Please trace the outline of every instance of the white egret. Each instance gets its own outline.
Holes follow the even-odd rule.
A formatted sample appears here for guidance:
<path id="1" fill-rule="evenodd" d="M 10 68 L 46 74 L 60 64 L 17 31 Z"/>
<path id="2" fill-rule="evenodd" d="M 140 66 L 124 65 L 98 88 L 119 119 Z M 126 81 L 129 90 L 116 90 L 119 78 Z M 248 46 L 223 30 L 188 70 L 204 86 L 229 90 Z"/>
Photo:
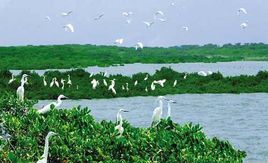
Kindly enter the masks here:
<path id="1" fill-rule="evenodd" d="M 134 83 L 134 85 L 135 87 L 138 83 L 137 79 Z"/>
<path id="2" fill-rule="evenodd" d="M 167 106 L 168 110 L 167 115 L 167 119 L 170 118 L 171 118 L 171 103 L 177 103 L 175 101 L 171 100 L 167 100 Z"/>
<path id="3" fill-rule="evenodd" d="M 129 85 L 130 84 L 126 83 L 126 91 L 129 91 Z"/>
<path id="4" fill-rule="evenodd" d="M 166 19 L 162 18 L 158 18 L 158 20 L 162 22 L 166 22 Z"/>
<path id="5" fill-rule="evenodd" d="M 163 96 L 159 96 L 157 99 L 159 103 L 159 106 L 154 109 L 152 119 L 152 125 L 150 126 L 154 127 L 158 125 L 161 120 L 162 116 L 163 108 L 163 100 L 166 98 Z"/>
<path id="6" fill-rule="evenodd" d="M 110 89 L 113 93 L 114 94 L 116 95 L 116 91 L 114 87 L 115 87 L 115 79 L 113 79 L 112 81 L 111 79 L 111 84 L 108 88 L 108 92 Z"/>
<path id="7" fill-rule="evenodd" d="M 92 74 L 91 72 L 89 78 L 93 77 L 94 75 L 93 71 Z"/>
<path id="8" fill-rule="evenodd" d="M 55 83 L 55 79 L 53 77 L 50 84 L 50 87 L 53 87 Z"/>
<path id="9" fill-rule="evenodd" d="M 48 16 L 46 16 L 45 19 L 48 23 L 49 22 L 51 21 L 51 18 Z"/>
<path id="10" fill-rule="evenodd" d="M 47 135 L 45 139 L 45 146 L 43 155 L 41 156 L 41 160 L 38 160 L 37 163 L 47 163 L 49 148 L 49 138 L 55 135 L 56 135 L 58 134 L 50 131 Z"/>
<path id="11" fill-rule="evenodd" d="M 135 46 L 135 49 L 138 50 L 140 48 L 141 49 L 145 48 L 144 47 L 142 42 L 137 42 Z"/>
<path id="12" fill-rule="evenodd" d="M 145 91 L 148 92 L 148 88 L 146 86 Z"/>
<path id="13" fill-rule="evenodd" d="M 21 81 L 21 85 L 18 87 L 16 92 L 17 96 L 20 101 L 24 101 L 24 94 L 25 92 L 24 85 L 27 81 L 27 76 L 29 75 L 25 74 L 24 74 Z"/>
<path id="14" fill-rule="evenodd" d="M 68 79 L 67 83 L 69 86 L 69 88 L 72 84 L 71 78 L 69 74 L 68 75 Z"/>
<path id="15" fill-rule="evenodd" d="M 125 90 L 125 88 L 123 84 L 122 86 L 122 90 Z"/>
<path id="16" fill-rule="evenodd" d="M 155 84 L 158 84 L 162 87 L 164 87 L 164 83 L 166 82 L 166 79 L 161 79 L 163 80 L 154 81 Z"/>
<path id="17" fill-rule="evenodd" d="M 64 90 L 65 86 L 65 80 L 63 79 L 61 79 L 61 83 L 62 85 L 61 89 Z"/>
<path id="18" fill-rule="evenodd" d="M 59 81 L 58 83 L 56 76 L 54 79 L 54 83 L 59 89 Z"/>
<path id="19" fill-rule="evenodd" d="M 203 71 L 199 71 L 198 74 L 200 76 L 205 76 L 203 77 L 207 76 L 207 73 Z"/>
<path id="20" fill-rule="evenodd" d="M 185 26 L 184 26 L 181 28 L 185 31 L 189 31 L 189 27 Z"/>
<path id="21" fill-rule="evenodd" d="M 173 84 L 173 87 L 176 87 L 177 83 L 177 80 L 175 80 Z"/>
<path id="22" fill-rule="evenodd" d="M 126 12 L 123 12 L 122 15 L 126 17 L 128 17 L 134 13 L 130 11 Z"/>
<path id="23" fill-rule="evenodd" d="M 37 112 L 41 114 L 48 113 L 46 112 L 50 111 L 51 107 L 54 106 L 56 108 L 60 107 L 62 103 L 62 99 L 66 99 L 67 97 L 63 95 L 60 95 L 59 97 L 58 95 L 57 102 L 53 102 L 45 106 L 41 109 L 40 108 Z"/>
<path id="24" fill-rule="evenodd" d="M 47 85 L 46 78 L 46 76 L 43 76 L 43 84 L 46 88 Z"/>
<path id="25" fill-rule="evenodd" d="M 98 81 L 95 79 L 94 78 L 91 82 L 92 85 L 92 89 L 94 89 L 94 91 L 99 84 L 99 81 Z"/>
<path id="26" fill-rule="evenodd" d="M 73 34 L 74 30 L 74 26 L 71 24 L 67 24 L 63 26 L 64 30 L 67 32 L 72 32 Z"/>
<path id="27" fill-rule="evenodd" d="M 247 14 L 248 13 L 246 9 L 244 8 L 239 8 L 238 10 L 238 14 Z"/>
<path id="28" fill-rule="evenodd" d="M 103 79 L 103 84 L 106 86 L 108 86 L 106 79 Z"/>
<path id="29" fill-rule="evenodd" d="M 94 21 L 100 20 L 104 15 L 105 14 L 101 14 L 99 15 L 93 19 L 96 20 Z"/>
<path id="30" fill-rule="evenodd" d="M 144 79 L 145 81 L 148 80 L 149 77 L 148 73 Z"/>
<path id="31" fill-rule="evenodd" d="M 154 23 L 155 22 L 151 22 L 143 21 L 143 22 L 147 27 L 147 28 L 151 27 Z"/>
<path id="32" fill-rule="evenodd" d="M 8 83 L 9 84 L 13 83 L 16 79 L 15 78 L 13 74 L 12 74 L 11 78 Z"/>
<path id="33" fill-rule="evenodd" d="M 164 12 L 159 10 L 159 11 L 156 12 L 155 15 L 159 15 L 164 16 Z"/>
<path id="34" fill-rule="evenodd" d="M 156 87 L 155 86 L 153 81 L 151 84 L 151 90 L 154 91 Z"/>
<path id="35" fill-rule="evenodd" d="M 114 44 L 118 44 L 119 45 L 123 44 L 124 40 L 123 38 L 118 38 L 120 39 L 116 39 L 114 43 Z"/>
<path id="36" fill-rule="evenodd" d="M 117 137 L 121 137 L 124 131 L 124 129 L 122 125 L 123 125 L 123 121 L 122 114 L 120 113 L 125 112 L 129 112 L 127 110 L 121 109 L 120 109 L 117 114 L 116 119 L 116 123 L 118 123 L 119 121 L 119 123 L 115 128 L 115 130 L 118 130 L 119 136 Z"/>
<path id="37" fill-rule="evenodd" d="M 183 78 L 184 79 L 188 78 L 187 77 L 187 73 L 186 72 Z"/>
<path id="38" fill-rule="evenodd" d="M 67 12 L 63 12 L 60 14 L 64 17 L 69 16 L 73 13 L 73 11 L 69 11 Z"/>

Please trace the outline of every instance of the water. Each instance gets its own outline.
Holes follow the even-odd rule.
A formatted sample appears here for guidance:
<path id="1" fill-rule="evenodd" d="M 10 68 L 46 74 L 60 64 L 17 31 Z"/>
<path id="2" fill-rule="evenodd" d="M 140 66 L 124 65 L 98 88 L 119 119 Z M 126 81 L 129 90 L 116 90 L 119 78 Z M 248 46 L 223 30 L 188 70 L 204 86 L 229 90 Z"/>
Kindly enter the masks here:
<path id="1" fill-rule="evenodd" d="M 109 74 L 121 74 L 126 76 L 130 76 L 137 73 L 142 72 L 146 72 L 152 74 L 154 74 L 156 70 L 162 69 L 160 68 L 163 67 L 170 67 L 176 71 L 181 72 L 185 72 L 189 73 L 201 71 L 205 71 L 220 72 L 225 76 L 235 76 L 243 74 L 246 75 L 254 75 L 258 73 L 259 71 L 264 70 L 268 70 L 268 62 L 262 61 L 244 61 L 242 62 L 229 62 L 207 63 L 189 63 L 167 64 L 138 64 L 140 63 L 132 64 L 127 64 L 123 66 L 100 67 L 95 66 L 86 68 L 85 67 L 85 71 L 92 73 L 106 72 Z M 46 71 L 50 71 L 48 70 L 35 70 L 35 72 L 41 75 L 43 75 Z M 14 74 L 18 74 L 22 71 L 18 70 L 11 70 Z M 72 69 L 57 69 L 62 72 L 69 71 Z M 55 69 L 49 69 L 52 70 L 57 70 Z"/>
<path id="2" fill-rule="evenodd" d="M 248 156 L 244 162 L 268 162 L 268 94 L 242 94 L 238 95 L 234 94 L 183 94 L 181 95 L 173 95 L 165 96 L 176 101 L 178 103 L 172 105 L 172 117 L 173 121 L 182 124 L 190 122 L 196 124 L 198 123 L 204 127 L 204 131 L 210 138 L 215 136 L 223 140 L 229 140 L 236 148 L 247 151 Z M 80 105 L 83 107 L 89 107 L 92 111 L 92 115 L 98 120 L 115 120 L 116 114 L 120 107 L 131 111 L 123 114 L 123 117 L 135 126 L 142 127 L 146 127 L 150 126 L 153 109 L 158 105 L 155 100 L 155 97 L 133 97 L 129 98 L 104 99 L 88 100 L 68 100 L 64 101 L 62 107 L 65 108 L 71 108 Z M 40 101 L 37 105 L 38 108 L 52 101 Z M 165 106 L 163 116 L 166 116 L 166 108 Z"/>

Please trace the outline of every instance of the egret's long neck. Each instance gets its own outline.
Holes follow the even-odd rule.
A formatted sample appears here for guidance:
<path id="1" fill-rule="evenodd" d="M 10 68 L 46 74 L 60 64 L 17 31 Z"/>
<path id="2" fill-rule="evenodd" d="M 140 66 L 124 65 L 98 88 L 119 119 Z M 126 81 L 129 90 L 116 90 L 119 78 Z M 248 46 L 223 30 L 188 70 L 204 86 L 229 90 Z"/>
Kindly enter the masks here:
<path id="1" fill-rule="evenodd" d="M 56 107 L 60 106 L 62 103 L 62 102 L 61 98 L 58 98 L 57 101 L 57 106 Z"/>
<path id="2" fill-rule="evenodd" d="M 172 116 L 171 115 L 171 107 L 169 101 L 167 105 L 168 109 L 168 117 Z"/>
<path id="3" fill-rule="evenodd" d="M 46 136 L 45 143 L 44 154 L 43 152 L 42 158 L 46 158 L 46 160 L 48 156 L 49 144 L 49 137 L 51 136 Z"/>
<path id="4" fill-rule="evenodd" d="M 159 102 L 159 106 L 162 110 L 163 106 L 163 102 L 160 98 Z"/>

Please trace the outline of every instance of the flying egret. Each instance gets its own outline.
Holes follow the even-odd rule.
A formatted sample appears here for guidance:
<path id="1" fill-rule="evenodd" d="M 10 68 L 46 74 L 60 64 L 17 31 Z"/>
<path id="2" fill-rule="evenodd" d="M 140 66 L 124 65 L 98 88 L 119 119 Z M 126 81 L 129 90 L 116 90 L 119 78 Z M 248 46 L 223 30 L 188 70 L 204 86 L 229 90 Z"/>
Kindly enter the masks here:
<path id="1" fill-rule="evenodd" d="M 95 79 L 94 78 L 91 82 L 92 86 L 92 88 L 94 91 L 99 84 L 99 81 L 98 81 Z"/>
<path id="2" fill-rule="evenodd" d="M 129 112 L 127 110 L 121 109 L 120 109 L 117 114 L 116 119 L 116 123 L 118 123 L 119 121 L 119 123 L 115 128 L 115 130 L 118 130 L 119 136 L 117 137 L 121 137 L 124 131 L 124 129 L 122 125 L 123 125 L 123 121 L 122 114 L 120 113 L 125 112 Z"/>
<path id="3" fill-rule="evenodd" d="M 68 79 L 67 83 L 69 86 L 69 88 L 72 84 L 71 78 L 69 74 L 68 75 Z"/>
<path id="4" fill-rule="evenodd" d="M 48 113 L 46 112 L 50 111 L 51 107 L 54 106 L 56 108 L 60 107 L 62 103 L 62 99 L 66 99 L 67 97 L 63 95 L 60 95 L 59 97 L 58 95 L 57 102 L 53 102 L 45 106 L 41 109 L 40 108 L 37 112 L 41 114 Z"/>
<path id="5" fill-rule="evenodd" d="M 177 103 L 175 101 L 171 100 L 167 100 L 167 106 L 168 110 L 167 115 L 167 119 L 170 118 L 171 118 L 171 103 Z"/>
<path id="6" fill-rule="evenodd" d="M 99 15 L 93 19 L 96 20 L 94 21 L 100 20 L 104 15 L 105 14 L 101 14 Z"/>
<path id="7" fill-rule="evenodd" d="M 62 85 L 61 89 L 64 90 L 65 84 L 65 80 L 64 79 L 60 79 L 62 80 L 60 81 Z"/>
<path id="8" fill-rule="evenodd" d="M 51 18 L 48 16 L 46 16 L 45 19 L 48 23 L 49 22 L 51 21 Z"/>
<path id="9" fill-rule="evenodd" d="M 9 84 L 13 83 L 16 79 L 15 78 L 13 74 L 12 74 L 11 78 L 8 83 Z"/>
<path id="10" fill-rule="evenodd" d="M 248 27 L 248 23 L 247 22 L 243 22 L 245 23 L 240 24 L 240 26 L 242 29 L 246 29 Z"/>
<path id="11" fill-rule="evenodd" d="M 72 32 L 73 34 L 74 30 L 74 26 L 71 24 L 67 24 L 63 26 L 64 30 L 67 32 Z"/>
<path id="12" fill-rule="evenodd" d="M 155 15 L 159 15 L 164 16 L 164 12 L 159 10 L 159 11 L 156 12 Z"/>
<path id="13" fill-rule="evenodd" d="M 176 87 L 177 83 L 177 80 L 175 80 L 173 84 L 173 87 Z"/>
<path id="14" fill-rule="evenodd" d="M 46 76 L 43 76 L 43 84 L 46 88 L 47 85 L 46 78 Z"/>
<path id="15" fill-rule="evenodd" d="M 166 22 L 166 19 L 162 18 L 158 18 L 158 20 L 162 22 Z"/>
<path id="16" fill-rule="evenodd" d="M 189 27 L 185 26 L 184 26 L 181 28 L 185 31 L 189 31 Z"/>
<path id="17" fill-rule="evenodd" d="M 37 163 L 47 163 L 48 156 L 49 146 L 49 138 L 55 135 L 56 135 L 58 134 L 50 131 L 47 135 L 45 139 L 45 146 L 43 155 L 41 156 L 41 160 L 38 160 Z"/>
<path id="18" fill-rule="evenodd" d="M 203 77 L 207 76 L 207 73 L 203 71 L 199 71 L 198 74 L 200 76 L 205 76 Z"/>
<path id="19" fill-rule="evenodd" d="M 130 11 L 126 12 L 122 12 L 122 15 L 126 17 L 128 17 L 134 13 Z"/>
<path id="20" fill-rule="evenodd" d="M 118 44 L 119 45 L 123 44 L 124 40 L 123 38 L 118 38 L 120 39 L 116 39 L 114 43 L 114 44 Z"/>
<path id="21" fill-rule="evenodd" d="M 238 10 L 238 14 L 247 14 L 247 10 L 244 8 L 239 8 Z"/>
<path id="22" fill-rule="evenodd" d="M 135 46 L 135 49 L 138 50 L 140 48 L 141 49 L 145 48 L 144 47 L 142 42 L 137 42 Z"/>
<path id="23" fill-rule="evenodd" d="M 160 123 L 162 115 L 163 109 L 163 100 L 166 98 L 163 96 L 158 96 L 157 101 L 158 99 L 159 105 L 159 106 L 154 109 L 152 118 L 152 122 L 151 126 L 154 127 L 158 125 Z"/>
<path id="24" fill-rule="evenodd" d="M 147 28 L 151 27 L 154 23 L 155 22 L 151 22 L 143 21 L 143 22 L 146 26 Z"/>
<path id="25" fill-rule="evenodd" d="M 60 14 L 64 17 L 69 16 L 73 13 L 73 11 L 69 11 L 67 12 L 63 12 Z"/>
<path id="26" fill-rule="evenodd" d="M 29 75 L 25 74 L 24 74 L 21 81 L 21 85 L 18 87 L 16 92 L 17 96 L 20 101 L 24 101 L 24 94 L 25 92 L 24 85 L 27 81 L 27 76 Z"/>

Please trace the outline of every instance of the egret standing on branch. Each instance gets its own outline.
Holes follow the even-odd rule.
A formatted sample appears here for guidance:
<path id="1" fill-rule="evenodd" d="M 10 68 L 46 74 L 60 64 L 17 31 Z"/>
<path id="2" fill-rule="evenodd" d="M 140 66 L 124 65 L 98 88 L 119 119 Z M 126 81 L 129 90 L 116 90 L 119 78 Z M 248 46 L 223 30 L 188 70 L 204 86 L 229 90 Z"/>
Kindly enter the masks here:
<path id="1" fill-rule="evenodd" d="M 29 75 L 25 74 L 22 76 L 21 83 L 21 84 L 18 88 L 16 92 L 17 96 L 20 101 L 24 101 L 24 95 L 25 91 L 24 86 L 26 82 L 27 84 L 27 76 Z"/>
<path id="2" fill-rule="evenodd" d="M 159 105 L 159 106 L 154 109 L 152 118 L 152 122 L 151 126 L 153 127 L 157 126 L 160 122 L 162 117 L 163 107 L 163 100 L 166 98 L 163 96 L 158 96 L 157 101 L 158 99 Z"/>
<path id="3" fill-rule="evenodd" d="M 116 119 L 116 123 L 120 123 L 115 127 L 115 130 L 118 130 L 119 136 L 117 137 L 121 137 L 124 131 L 124 129 L 122 125 L 123 125 L 123 120 L 121 112 L 129 112 L 127 110 L 121 109 L 120 109 L 117 114 Z"/>

